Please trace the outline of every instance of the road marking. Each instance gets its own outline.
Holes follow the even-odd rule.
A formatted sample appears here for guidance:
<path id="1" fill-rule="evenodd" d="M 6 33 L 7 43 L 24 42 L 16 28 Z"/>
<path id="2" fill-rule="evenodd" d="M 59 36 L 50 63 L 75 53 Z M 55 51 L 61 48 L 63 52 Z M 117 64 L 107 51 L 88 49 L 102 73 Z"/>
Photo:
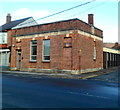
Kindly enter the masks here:
<path id="1" fill-rule="evenodd" d="M 91 76 L 84 77 L 81 79 L 86 79 L 91 78 L 99 75 L 89 75 Z"/>
<path id="2" fill-rule="evenodd" d="M 87 93 L 83 93 L 73 92 L 69 92 L 67 93 L 73 94 L 77 94 L 87 96 L 100 98 L 105 99 L 111 99 L 109 97 L 99 96 L 94 95 Z"/>

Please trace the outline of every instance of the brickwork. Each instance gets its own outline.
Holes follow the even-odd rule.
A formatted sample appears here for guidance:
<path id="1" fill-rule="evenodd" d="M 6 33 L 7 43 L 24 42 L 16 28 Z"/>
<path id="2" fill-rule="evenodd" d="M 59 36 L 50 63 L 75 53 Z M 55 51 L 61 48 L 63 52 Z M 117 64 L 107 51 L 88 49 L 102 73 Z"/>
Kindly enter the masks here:
<path id="1" fill-rule="evenodd" d="M 40 33 L 46 32 L 57 31 L 65 30 L 74 29 L 80 29 L 86 32 L 91 33 L 92 33 L 91 27 L 92 26 L 78 19 L 71 19 L 73 20 L 69 20 L 57 22 L 49 23 L 41 25 L 34 26 L 22 28 L 15 30 L 12 31 L 12 36 L 18 36 L 30 34 L 29 35 L 31 34 Z M 94 34 L 98 36 L 102 37 L 102 30 L 99 29 L 95 27 L 95 32 Z"/>
<path id="2" fill-rule="evenodd" d="M 9 48 L 12 44 L 12 35 L 11 35 L 13 31 L 9 30 L 7 33 L 7 44 Z"/>
<path id="3" fill-rule="evenodd" d="M 15 45 L 16 47 L 16 38 L 15 37 L 13 38 L 12 39 L 11 52 L 10 67 L 16 67 L 17 65 L 16 66 L 16 61 L 17 57 L 16 59 L 17 53 Z"/>
<path id="4" fill-rule="evenodd" d="M 17 68 L 17 63 L 16 65 L 17 57 L 17 53 L 19 49 L 21 52 L 21 58 L 20 69 L 31 68 L 42 69 L 61 70 L 82 70 L 99 68 L 103 68 L 103 59 L 102 40 L 100 40 L 96 39 L 95 42 L 93 37 L 78 33 L 78 30 L 84 30 L 84 33 L 91 33 L 92 36 L 91 26 L 77 19 L 73 20 L 72 20 L 64 22 L 51 23 L 43 25 L 33 26 L 25 28 L 18 29 L 12 31 L 12 40 L 11 62 L 11 68 Z M 48 62 L 44 62 L 42 61 L 43 47 L 43 40 L 45 39 L 50 39 L 50 61 Z M 30 61 L 30 43 L 33 38 L 35 39 L 33 40 L 37 40 L 37 61 L 35 62 Z M 95 34 L 102 37 L 102 31 L 98 30 L 95 29 Z M 96 60 L 93 59 L 93 55 L 94 47 L 96 47 Z M 60 34 L 53 35 L 48 33 L 53 32 L 53 31 L 56 31 Z M 61 34 L 63 29 L 67 33 L 65 34 Z M 43 33 L 46 32 L 45 35 L 41 36 L 40 37 L 40 33 Z M 68 30 L 71 29 L 71 33 L 68 33 L 67 30 Z M 29 33 L 30 38 L 26 38 Z M 34 34 L 37 37 L 33 37 Z M 24 37 L 20 37 L 23 36 L 24 34 Z M 62 29 L 61 31 L 59 30 Z M 17 36 L 19 37 L 14 37 Z"/>
<path id="5" fill-rule="evenodd" d="M 1 49 L 7 48 L 7 44 L 0 44 L 0 49 L 3 48 Z"/>

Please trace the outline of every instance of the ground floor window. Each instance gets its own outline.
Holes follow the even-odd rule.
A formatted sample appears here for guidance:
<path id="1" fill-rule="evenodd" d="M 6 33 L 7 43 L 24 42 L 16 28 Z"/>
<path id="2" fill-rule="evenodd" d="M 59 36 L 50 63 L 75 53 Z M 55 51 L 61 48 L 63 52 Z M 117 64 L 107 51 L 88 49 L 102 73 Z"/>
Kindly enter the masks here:
<path id="1" fill-rule="evenodd" d="M 0 52 L 0 65 L 3 66 L 9 66 L 9 60 L 10 52 L 8 51 L 6 52 Z"/>
<path id="2" fill-rule="evenodd" d="M 43 61 L 50 61 L 50 39 L 46 39 L 44 40 L 43 41 Z"/>
<path id="3" fill-rule="evenodd" d="M 37 42 L 38 41 L 35 40 L 31 41 L 31 48 L 30 61 L 36 61 L 37 59 Z"/>

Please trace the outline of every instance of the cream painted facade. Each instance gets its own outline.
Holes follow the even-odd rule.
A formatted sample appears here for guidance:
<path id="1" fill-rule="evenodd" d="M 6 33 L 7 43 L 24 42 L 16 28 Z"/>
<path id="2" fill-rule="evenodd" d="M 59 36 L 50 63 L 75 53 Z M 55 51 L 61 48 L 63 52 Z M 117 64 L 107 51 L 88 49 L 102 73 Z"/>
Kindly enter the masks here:
<path id="1" fill-rule="evenodd" d="M 103 47 L 103 52 L 104 62 L 103 66 L 104 64 L 104 68 L 107 68 L 115 66 L 120 66 L 120 50 L 118 50 L 106 47 Z"/>
<path id="2" fill-rule="evenodd" d="M 120 54 L 120 51 L 119 50 L 111 49 L 113 48 L 103 47 L 103 51 L 106 52 L 118 54 Z"/>

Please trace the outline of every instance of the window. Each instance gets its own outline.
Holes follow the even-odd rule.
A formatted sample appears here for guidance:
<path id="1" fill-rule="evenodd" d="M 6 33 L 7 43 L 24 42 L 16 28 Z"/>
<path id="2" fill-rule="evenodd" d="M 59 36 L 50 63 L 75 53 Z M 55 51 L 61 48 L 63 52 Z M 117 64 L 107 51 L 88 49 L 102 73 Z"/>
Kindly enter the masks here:
<path id="1" fill-rule="evenodd" d="M 0 44 L 2 44 L 7 43 L 7 32 L 0 32 Z"/>
<path id="2" fill-rule="evenodd" d="M 50 61 L 50 39 L 45 39 L 47 40 L 43 40 L 43 61 Z"/>
<path id="3" fill-rule="evenodd" d="M 68 48 L 73 46 L 72 45 L 71 43 L 64 43 L 64 48 Z"/>
<path id="4" fill-rule="evenodd" d="M 96 47 L 94 47 L 93 58 L 93 60 L 96 60 Z"/>
<path id="5" fill-rule="evenodd" d="M 34 40 L 32 41 L 31 42 L 31 55 L 30 53 L 31 57 L 30 55 L 30 61 L 36 61 L 37 57 L 37 42 L 38 41 Z"/>

